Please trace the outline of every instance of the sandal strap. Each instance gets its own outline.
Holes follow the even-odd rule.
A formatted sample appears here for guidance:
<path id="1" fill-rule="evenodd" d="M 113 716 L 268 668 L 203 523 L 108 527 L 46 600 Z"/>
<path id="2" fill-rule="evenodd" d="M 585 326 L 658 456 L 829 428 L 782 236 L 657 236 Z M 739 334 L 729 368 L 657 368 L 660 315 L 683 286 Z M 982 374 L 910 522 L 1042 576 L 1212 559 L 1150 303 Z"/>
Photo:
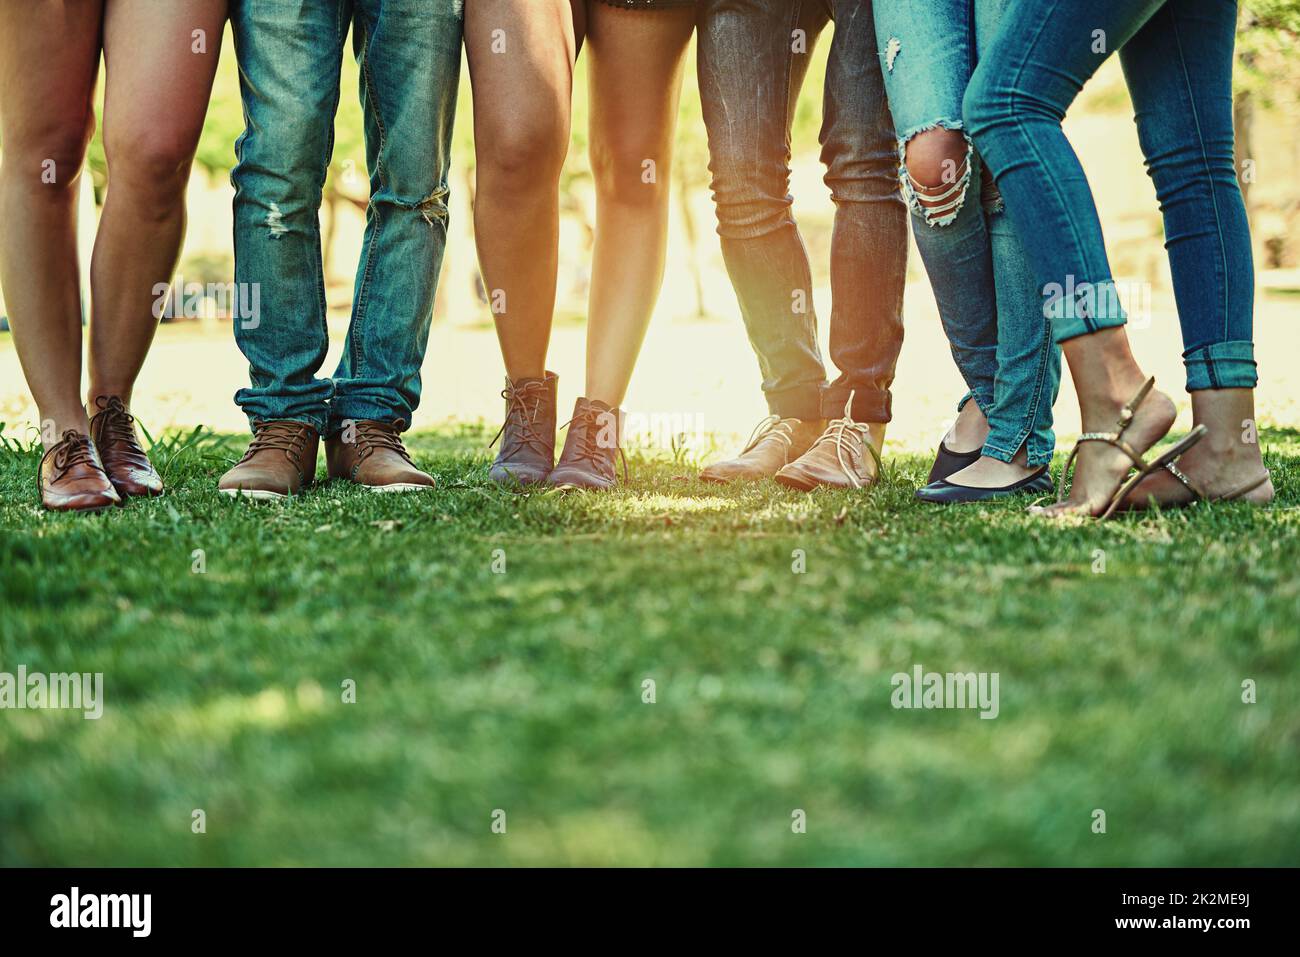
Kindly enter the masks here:
<path id="1" fill-rule="evenodd" d="M 1116 427 L 1116 436 L 1122 435 L 1132 421 L 1137 410 L 1156 384 L 1153 376 L 1148 378 L 1144 384 L 1122 409 Z"/>
<path id="2" fill-rule="evenodd" d="M 1149 471 L 1150 466 L 1141 454 L 1122 438 L 1132 421 L 1137 409 L 1154 387 L 1155 377 L 1149 377 L 1133 397 L 1123 406 L 1114 432 L 1086 432 L 1081 434 L 1067 459 L 1058 479 L 1057 494 L 1057 502 L 1063 502 L 1066 492 L 1066 484 L 1069 479 L 1079 451 L 1083 443 L 1091 441 L 1104 442 L 1119 450 L 1129 457 L 1132 463 L 1132 467 L 1143 473 Z M 1122 479 L 1116 491 L 1123 488 L 1127 480 Z M 1115 500 L 1112 494 L 1112 505 Z"/>
<path id="3" fill-rule="evenodd" d="M 1200 486 L 1172 462 L 1165 465 L 1165 469 L 1194 496 L 1195 500 L 1203 500 L 1207 498 Z"/>

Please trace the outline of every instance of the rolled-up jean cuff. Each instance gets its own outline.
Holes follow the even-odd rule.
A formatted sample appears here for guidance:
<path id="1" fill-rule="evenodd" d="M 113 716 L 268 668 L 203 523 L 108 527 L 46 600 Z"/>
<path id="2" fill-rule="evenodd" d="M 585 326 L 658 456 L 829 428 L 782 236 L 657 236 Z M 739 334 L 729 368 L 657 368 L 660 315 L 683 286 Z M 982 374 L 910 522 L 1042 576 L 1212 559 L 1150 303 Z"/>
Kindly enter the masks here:
<path id="1" fill-rule="evenodd" d="M 782 418 L 793 418 L 812 421 L 822 418 L 822 386 L 817 384 L 807 384 L 779 391 L 769 391 L 766 395 L 769 412 Z"/>
<path id="2" fill-rule="evenodd" d="M 1075 283 L 1072 279 L 1056 296 L 1055 300 L 1044 303 L 1044 314 L 1050 322 L 1054 338 L 1058 344 L 1079 336 L 1125 325 L 1127 319 L 1113 280 Z"/>
<path id="3" fill-rule="evenodd" d="M 1191 350 L 1184 354 L 1188 392 L 1211 389 L 1242 388 L 1254 388 L 1258 381 L 1253 342 L 1239 340 L 1212 344 Z"/>
<path id="4" fill-rule="evenodd" d="M 887 390 L 837 385 L 823 390 L 821 402 L 822 418 L 831 419 L 843 417 L 851 392 L 853 397 L 850 415 L 855 422 L 878 423 L 889 423 L 892 419 L 892 394 Z"/>

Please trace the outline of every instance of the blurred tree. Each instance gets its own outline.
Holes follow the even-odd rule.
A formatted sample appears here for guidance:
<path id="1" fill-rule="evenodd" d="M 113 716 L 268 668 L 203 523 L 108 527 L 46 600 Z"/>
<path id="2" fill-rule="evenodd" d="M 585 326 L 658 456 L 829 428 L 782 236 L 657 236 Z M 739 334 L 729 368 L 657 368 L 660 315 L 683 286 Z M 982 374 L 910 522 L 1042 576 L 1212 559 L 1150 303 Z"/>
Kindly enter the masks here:
<path id="1" fill-rule="evenodd" d="M 1268 110 L 1273 122 L 1290 121 L 1294 135 L 1298 128 L 1297 119 L 1300 107 L 1300 0 L 1251 0 L 1240 10 L 1237 49 L 1238 68 L 1235 72 L 1233 113 L 1238 176 L 1249 213 L 1254 221 L 1250 190 L 1262 171 L 1258 169 L 1258 155 L 1255 150 L 1254 123 L 1258 109 Z M 1300 218 L 1300 194 L 1292 184 L 1285 208 L 1281 210 L 1284 226 L 1281 236 L 1261 236 L 1268 256 L 1267 265 L 1276 267 L 1294 256 L 1294 250 L 1288 249 Z M 1280 139 L 1271 135 L 1270 143 Z"/>

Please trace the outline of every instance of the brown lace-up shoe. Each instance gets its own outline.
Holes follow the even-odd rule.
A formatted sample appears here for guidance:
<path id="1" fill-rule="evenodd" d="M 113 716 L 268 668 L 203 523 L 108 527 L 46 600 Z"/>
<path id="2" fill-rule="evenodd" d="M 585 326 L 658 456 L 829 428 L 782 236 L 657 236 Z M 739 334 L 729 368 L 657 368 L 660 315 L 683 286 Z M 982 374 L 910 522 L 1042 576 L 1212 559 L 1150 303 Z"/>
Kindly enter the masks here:
<path id="1" fill-rule="evenodd" d="M 501 440 L 501 449 L 489 471 L 489 478 L 498 484 L 507 486 L 540 484 L 545 481 L 554 467 L 558 378 L 548 371 L 543 379 L 523 378 L 513 382 L 508 377 L 502 396 L 506 401 L 506 419 L 493 441 Z"/>
<path id="2" fill-rule="evenodd" d="M 852 421 L 849 411 L 852 400 L 851 396 L 844 417 L 832 420 L 808 451 L 781 469 L 775 476 L 777 482 L 786 487 L 807 491 L 821 486 L 839 488 L 865 489 L 877 483 L 881 467 L 880 456 L 871 441 L 869 424 Z"/>
<path id="3" fill-rule="evenodd" d="M 161 495 L 163 488 L 163 482 L 139 443 L 134 420 L 118 396 L 98 396 L 94 403 L 99 410 L 90 421 L 90 435 L 109 478 L 120 497 Z"/>
<path id="4" fill-rule="evenodd" d="M 319 437 L 316 429 L 305 423 L 288 420 L 254 422 L 254 438 L 243 458 L 221 478 L 218 490 L 224 494 L 258 500 L 278 500 L 297 493 L 314 480 Z"/>
<path id="5" fill-rule="evenodd" d="M 43 507 L 57 511 L 98 512 L 121 503 L 121 499 L 110 481 L 92 441 L 87 435 L 68 429 L 60 441 L 45 452 L 39 467 L 39 484 Z"/>
<path id="6" fill-rule="evenodd" d="M 399 436 L 405 425 L 404 421 L 351 420 L 340 434 L 325 440 L 326 458 L 329 476 L 354 482 L 367 487 L 373 492 L 390 493 L 428 490 L 435 486 L 434 479 L 414 465 Z"/>
<path id="7" fill-rule="evenodd" d="M 723 483 L 758 480 L 773 476 L 783 467 L 806 452 L 826 425 L 824 420 L 802 420 L 771 415 L 758 424 L 742 452 L 738 457 L 708 466 L 700 474 L 701 479 L 708 482 Z"/>
<path id="8" fill-rule="evenodd" d="M 627 477 L 626 461 L 621 448 L 621 437 L 623 413 L 621 409 L 613 409 L 604 402 L 579 397 L 570 421 L 566 423 L 568 430 L 560 459 L 548 480 L 548 485 L 566 489 L 608 490 L 616 484 L 617 476 L 616 459 L 622 458 L 624 481 Z"/>

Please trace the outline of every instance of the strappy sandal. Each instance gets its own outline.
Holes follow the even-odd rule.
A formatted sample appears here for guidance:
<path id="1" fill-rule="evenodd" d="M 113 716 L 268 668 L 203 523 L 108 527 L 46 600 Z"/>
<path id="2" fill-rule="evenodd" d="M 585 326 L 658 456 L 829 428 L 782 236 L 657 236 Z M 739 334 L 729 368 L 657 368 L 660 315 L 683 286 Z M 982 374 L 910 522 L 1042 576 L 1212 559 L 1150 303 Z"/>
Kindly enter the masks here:
<path id="1" fill-rule="evenodd" d="M 1216 495 L 1209 495 L 1192 479 L 1170 462 L 1163 467 L 1194 496 L 1192 501 L 1170 506 L 1161 503 L 1161 507 L 1186 507 L 1202 502 L 1214 503 L 1231 501 L 1245 496 L 1271 479 L 1271 472 L 1265 468 L 1263 475 L 1236 486 L 1227 492 Z"/>
<path id="2" fill-rule="evenodd" d="M 1204 437 L 1208 430 L 1204 425 L 1198 425 L 1182 439 L 1162 452 L 1157 458 L 1149 462 L 1123 439 L 1123 434 L 1131 424 L 1136 411 L 1154 386 L 1154 377 L 1148 379 L 1134 397 L 1123 407 L 1114 432 L 1091 432 L 1080 435 L 1062 470 L 1058 484 L 1057 504 L 1064 500 L 1068 481 L 1082 443 L 1093 441 L 1105 442 L 1130 457 L 1134 471 L 1120 483 L 1109 499 L 1106 508 L 1098 519 L 1105 520 L 1111 517 L 1133 488 L 1147 476 L 1163 468 L 1167 468 Z"/>

